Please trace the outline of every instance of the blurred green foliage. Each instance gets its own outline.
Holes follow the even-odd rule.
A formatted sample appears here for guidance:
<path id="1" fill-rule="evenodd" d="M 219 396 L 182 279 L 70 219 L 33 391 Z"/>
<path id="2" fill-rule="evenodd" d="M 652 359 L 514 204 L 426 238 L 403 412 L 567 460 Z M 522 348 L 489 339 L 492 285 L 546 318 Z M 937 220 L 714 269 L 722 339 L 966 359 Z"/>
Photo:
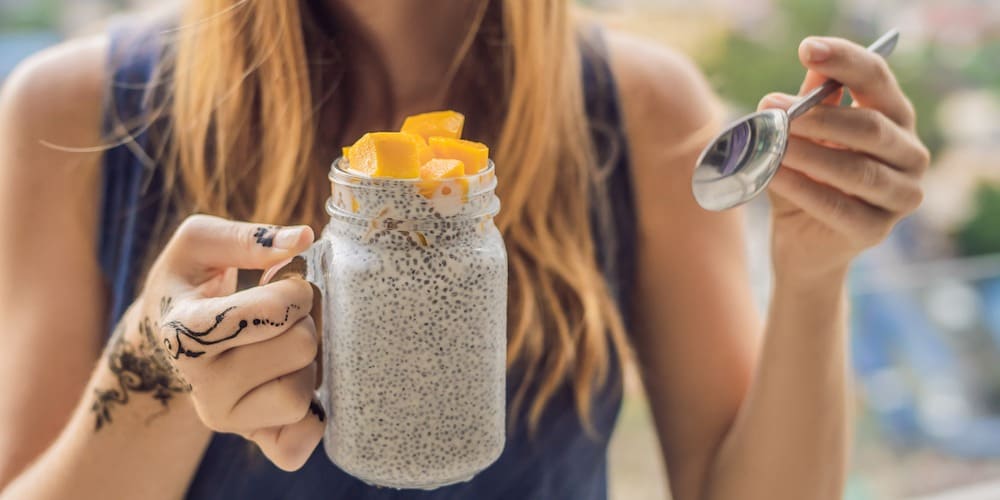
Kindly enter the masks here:
<path id="1" fill-rule="evenodd" d="M 1000 186 L 989 184 L 982 184 L 977 188 L 975 203 L 977 208 L 973 217 L 955 234 L 955 240 L 961 254 L 966 255 L 979 255 L 1000 253 L 1000 202 Z"/>
<path id="2" fill-rule="evenodd" d="M 62 2 L 55 0 L 32 0 L 28 2 L 20 2 L 12 6 L 0 6 L 0 32 L 37 30 L 44 29 L 51 29 L 57 21 L 59 12 L 62 6 Z"/>
<path id="3" fill-rule="evenodd" d="M 753 37 L 738 31 L 731 32 L 718 52 L 719 56 L 706 61 L 707 71 L 712 77 L 721 95 L 741 106 L 754 110 L 759 100 L 769 92 L 779 92 L 796 93 L 805 71 L 797 59 L 797 48 L 800 41 L 806 36 L 819 33 L 829 33 L 837 12 L 836 2 L 829 0 L 780 0 L 776 10 L 780 15 L 772 17 L 768 22 L 774 25 L 761 27 L 759 36 L 755 33 Z"/>
<path id="4" fill-rule="evenodd" d="M 960 62 L 957 76 L 966 84 L 973 87 L 987 88 L 1000 92 L 1000 39 L 996 40 L 990 40 L 968 51 L 967 56 L 958 58 Z"/>
<path id="5" fill-rule="evenodd" d="M 752 36 L 736 31 L 726 38 L 716 57 L 704 61 L 721 95 L 747 109 L 755 109 L 760 99 L 769 92 L 796 93 L 804 75 L 804 69 L 798 61 L 797 48 L 801 40 L 810 35 L 821 34 L 844 37 L 865 45 L 881 35 L 870 23 L 846 22 L 838 8 L 838 2 L 834 0 L 778 0 L 776 6 L 777 16 Z M 901 85 L 913 103 L 918 115 L 918 133 L 932 151 L 937 151 L 943 144 L 943 138 L 935 119 L 939 97 L 948 87 L 953 85 L 952 77 L 934 66 L 942 54 L 932 44 L 922 53 L 894 54 L 890 60 Z M 993 85 L 1000 85 L 1000 63 L 988 68 L 972 62 L 970 70 L 982 73 L 976 78 L 983 81 L 992 79 Z M 993 61 L 1000 53 L 991 53 L 982 56 Z M 905 32 L 900 43 L 906 43 Z"/>

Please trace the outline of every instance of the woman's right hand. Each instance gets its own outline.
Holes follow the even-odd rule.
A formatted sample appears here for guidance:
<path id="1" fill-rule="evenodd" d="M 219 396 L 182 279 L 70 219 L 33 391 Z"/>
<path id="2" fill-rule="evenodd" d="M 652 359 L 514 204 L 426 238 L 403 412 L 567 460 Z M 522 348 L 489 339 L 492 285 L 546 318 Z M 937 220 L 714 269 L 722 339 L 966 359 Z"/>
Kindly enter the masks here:
<path id="1" fill-rule="evenodd" d="M 314 235 L 308 226 L 283 227 L 263 226 L 196 214 L 183 222 L 152 267 L 143 294 L 146 318 L 155 318 L 143 333 L 164 350 L 177 375 L 191 387 L 191 397 L 201 421 L 213 431 L 239 434 L 255 442 L 275 465 L 285 470 L 296 470 L 304 464 L 323 436 L 323 410 L 312 400 L 317 383 L 318 336 L 312 316 L 313 288 L 302 279 L 287 279 L 236 292 L 237 269 L 267 269 L 307 249 Z"/>

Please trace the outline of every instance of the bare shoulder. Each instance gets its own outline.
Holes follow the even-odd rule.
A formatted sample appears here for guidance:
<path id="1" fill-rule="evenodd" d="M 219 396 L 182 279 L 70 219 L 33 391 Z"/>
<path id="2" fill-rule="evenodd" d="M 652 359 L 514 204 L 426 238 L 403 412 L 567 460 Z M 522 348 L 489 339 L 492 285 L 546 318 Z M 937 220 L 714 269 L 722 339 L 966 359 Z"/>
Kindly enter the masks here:
<path id="1" fill-rule="evenodd" d="M 0 248 L 0 273 L 17 273 L 23 270 L 16 264 L 60 257 L 47 254 L 54 245 L 68 252 L 80 250 L 83 256 L 91 256 L 98 211 L 98 189 L 102 115 L 106 82 L 106 38 L 95 37 L 68 42 L 32 56 L 19 65 L 0 90 L 0 230 L 6 234 L 18 234 L 17 244 Z"/>
<path id="2" fill-rule="evenodd" d="M 618 84 L 627 133 L 632 147 L 637 153 L 654 146 L 661 151 L 672 149 L 663 147 L 672 144 L 678 145 L 691 139 L 693 135 L 713 126 L 720 114 L 719 102 L 702 73 L 688 57 L 667 47 L 624 33 L 607 31 L 607 41 L 612 69 Z"/>
<path id="3" fill-rule="evenodd" d="M 628 35 L 610 32 L 607 36 L 611 66 L 618 84 L 625 131 L 628 142 L 639 226 L 645 236 L 644 244 L 662 259 L 649 265 L 672 267 L 704 259 L 717 263 L 731 259 L 730 255 L 710 255 L 705 247 L 739 248 L 741 235 L 739 211 L 719 213 L 705 211 L 697 205 L 691 192 L 691 179 L 697 158 L 703 148 L 719 130 L 723 116 L 723 107 L 702 73 L 689 58 L 668 48 Z"/>
<path id="4" fill-rule="evenodd" d="M 0 90 L 0 135 L 6 140 L 33 139 L 71 147 L 94 146 L 93 139 L 99 137 L 106 79 L 107 37 L 100 36 L 70 41 L 35 54 L 20 64 Z"/>
<path id="5" fill-rule="evenodd" d="M 96 187 L 97 172 L 106 81 L 107 40 L 104 36 L 71 41 L 35 54 L 20 64 L 0 89 L 0 208 L 0 215 L 15 225 L 21 220 L 17 217 L 26 212 L 45 217 L 59 212 L 50 207 L 68 206 L 70 202 L 78 201 L 80 205 L 69 208 L 78 212 L 96 206 L 96 196 L 80 197 L 87 185 Z"/>

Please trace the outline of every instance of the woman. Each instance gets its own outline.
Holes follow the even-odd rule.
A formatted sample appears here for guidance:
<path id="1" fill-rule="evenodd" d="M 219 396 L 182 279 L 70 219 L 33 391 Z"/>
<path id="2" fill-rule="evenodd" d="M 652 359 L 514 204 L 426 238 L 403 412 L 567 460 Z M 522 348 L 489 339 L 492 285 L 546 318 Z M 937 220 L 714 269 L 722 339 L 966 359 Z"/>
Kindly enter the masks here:
<path id="1" fill-rule="evenodd" d="M 823 106 L 796 120 L 785 164 L 772 184 L 774 291 L 763 326 L 751 302 L 739 212 L 707 213 L 696 206 L 688 189 L 695 156 L 719 124 L 718 106 L 701 75 L 682 57 L 626 36 L 578 29 L 566 0 L 440 0 L 434 4 L 380 0 L 206 0 L 185 3 L 177 29 L 146 27 L 67 44 L 25 62 L 0 97 L 0 226 L 9 237 L 0 251 L 0 314 L 5 323 L 0 361 L 0 481 L 4 498 L 604 498 L 606 444 L 619 406 L 622 363 L 633 349 L 645 380 L 675 499 L 832 499 L 841 497 L 849 434 L 844 280 L 850 261 L 920 203 L 919 181 L 929 154 L 915 135 L 913 110 L 883 60 L 840 38 L 808 38 L 799 48 L 807 90 L 828 77 L 844 82 L 857 103 L 852 107 Z M 313 292 L 303 281 L 289 280 L 236 292 L 235 268 L 264 269 L 304 249 L 321 227 L 325 173 L 338 148 L 368 130 L 393 128 L 409 113 L 454 107 L 469 116 L 470 136 L 494 145 L 504 209 L 498 222 L 508 245 L 511 273 L 509 338 L 510 436 L 502 458 L 472 481 L 430 492 L 373 489 L 337 470 L 317 449 L 324 422 L 309 406 L 315 371 L 315 327 L 308 314 Z M 282 328 L 265 329 L 199 362 L 166 359 L 156 349 L 158 326 L 173 318 L 207 326 L 220 308 L 237 303 L 262 316 L 290 303 L 303 305 Z M 267 249 L 252 237 L 259 226 L 241 220 L 283 225 Z M 773 93 L 761 107 L 788 107 L 792 97 Z"/>

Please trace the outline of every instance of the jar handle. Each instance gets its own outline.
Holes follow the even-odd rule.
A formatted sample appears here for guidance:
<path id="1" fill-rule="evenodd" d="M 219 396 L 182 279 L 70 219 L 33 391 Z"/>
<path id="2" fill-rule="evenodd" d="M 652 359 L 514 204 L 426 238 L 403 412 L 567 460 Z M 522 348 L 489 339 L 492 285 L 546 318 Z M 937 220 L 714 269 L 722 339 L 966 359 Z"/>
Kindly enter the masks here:
<path id="1" fill-rule="evenodd" d="M 323 415 L 316 413 L 322 421 L 330 415 L 330 408 L 325 387 L 328 381 L 328 371 L 323 368 L 326 357 L 326 348 L 324 340 L 325 300 L 327 293 L 327 280 L 331 245 L 328 239 L 321 237 L 304 252 L 286 261 L 279 263 L 265 271 L 260 279 L 260 285 L 287 278 L 299 278 L 304 279 L 313 285 L 320 293 L 313 298 L 313 316 L 320 341 L 320 357 L 318 365 L 320 384 L 314 392 L 314 402 L 318 402 L 323 411 Z"/>
<path id="2" fill-rule="evenodd" d="M 261 286 L 272 281 L 292 277 L 302 278 L 314 285 L 324 296 L 326 292 L 326 283 L 325 276 L 327 275 L 328 261 L 327 257 L 330 249 L 330 242 L 325 238 L 321 237 L 305 251 L 298 255 L 275 265 L 264 272 L 260 281 Z"/>

